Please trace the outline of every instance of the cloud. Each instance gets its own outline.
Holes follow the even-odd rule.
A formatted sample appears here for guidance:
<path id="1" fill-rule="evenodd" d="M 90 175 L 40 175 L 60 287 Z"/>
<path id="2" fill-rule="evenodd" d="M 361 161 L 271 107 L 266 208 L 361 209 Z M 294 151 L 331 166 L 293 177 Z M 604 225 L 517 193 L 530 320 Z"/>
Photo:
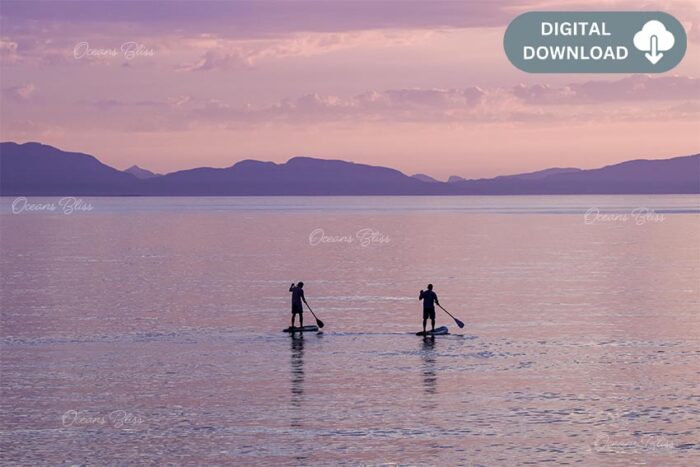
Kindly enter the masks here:
<path id="1" fill-rule="evenodd" d="M 192 117 L 200 121 L 212 121 L 225 122 L 230 121 L 254 123 L 271 122 L 283 122 L 295 124 L 315 122 L 348 121 L 420 121 L 475 120 L 489 114 L 491 120 L 499 118 L 497 112 L 503 108 L 493 104 L 494 94 L 489 95 L 479 87 L 469 87 L 462 89 L 397 89 L 382 91 L 371 91 L 350 97 L 345 97 L 312 93 L 293 99 L 285 99 L 269 106 L 259 107 L 250 106 L 236 107 L 212 100 L 195 105 L 192 111 Z"/>
<path id="2" fill-rule="evenodd" d="M 268 105 L 233 105 L 220 99 L 199 99 L 188 96 L 180 96 L 159 100 L 138 100 L 130 101 L 113 99 L 83 100 L 78 103 L 102 111 L 100 122 L 116 127 L 128 121 L 128 128 L 153 131 L 157 128 L 170 129 L 201 127 L 224 128 L 245 125 L 300 125 L 334 123 L 346 124 L 387 122 L 450 123 L 468 122 L 481 123 L 511 122 L 534 123 L 549 121 L 580 121 L 607 119 L 618 119 L 628 121 L 647 120 L 653 115 L 664 115 L 664 119 L 687 114 L 700 99 L 700 79 L 676 76 L 654 78 L 641 75 L 635 75 L 612 81 L 603 80 L 578 83 L 557 87 L 540 84 L 509 87 L 491 87 L 467 86 L 459 89 L 421 88 L 406 88 L 368 91 L 352 96 L 311 93 L 294 98 L 283 99 Z M 78 112 L 87 124 L 93 125 L 89 112 Z M 668 102 L 682 102 L 683 106 L 671 111 Z"/>
<path id="3" fill-rule="evenodd" d="M 253 60 L 252 56 L 245 57 L 241 52 L 237 51 L 227 53 L 222 50 L 209 50 L 202 55 L 195 63 L 187 63 L 176 67 L 176 71 L 200 71 L 227 70 L 239 68 L 250 68 L 253 64 Z"/>
<path id="4" fill-rule="evenodd" d="M 640 31 L 635 34 L 633 41 L 635 47 L 639 50 L 647 52 L 652 50 L 652 42 L 654 37 L 657 39 L 657 51 L 666 51 L 671 49 L 675 42 L 673 34 L 666 29 L 663 23 L 659 21 L 653 20 L 647 22 Z"/>
<path id="5" fill-rule="evenodd" d="M 96 48 L 118 48 L 124 41 L 135 41 L 157 49 L 160 63 L 171 70 L 188 71 L 238 70 L 254 67 L 262 60 L 320 55 L 357 46 L 383 47 L 413 44 L 429 34 L 452 29 L 505 27 L 521 11 L 537 9 L 635 9 L 659 9 L 648 2 L 641 5 L 632 0 L 589 2 L 582 0 L 533 0 L 526 2 L 511 0 L 473 0 L 460 2 L 451 0 L 420 1 L 416 0 L 357 0 L 341 2 L 322 2 L 315 0 L 299 0 L 292 2 L 283 0 L 223 2 L 205 0 L 201 2 L 189 1 L 167 2 L 167 9 L 160 1 L 143 2 L 95 1 L 77 0 L 63 1 L 3 0 L 0 28 L 4 36 L 0 43 L 0 59 L 4 64 L 21 62 L 44 65 L 74 63 L 72 52 L 77 42 L 87 41 Z M 663 9 L 677 16 L 686 27 L 690 40 L 700 40 L 699 3 L 685 0 L 666 1 Z M 79 63 L 109 66 L 112 61 L 101 59 L 85 59 Z M 165 66 L 165 51 L 178 60 Z M 124 66 L 148 63 L 142 60 Z"/>
<path id="6" fill-rule="evenodd" d="M 328 54 L 336 51 L 366 46 L 377 48 L 399 47 L 413 45 L 432 36 L 432 32 L 426 31 L 402 30 L 398 31 L 362 31 L 343 33 L 301 33 L 273 39 L 255 40 L 233 40 L 210 34 L 203 35 L 178 41 L 168 41 L 164 48 L 171 50 L 186 50 L 201 54 L 197 60 L 176 66 L 176 71 L 202 71 L 225 70 L 253 68 L 260 60 L 273 59 L 283 59 L 289 57 L 308 57 Z"/>
<path id="7" fill-rule="evenodd" d="M 527 103 L 533 105 L 569 105 L 592 104 L 606 104 L 623 101 L 638 101 L 696 99 L 700 99 L 700 78 L 677 76 L 664 76 L 653 78 L 647 75 L 632 75 L 632 76 L 613 81 L 600 80 L 575 83 L 560 87 L 554 87 L 540 84 L 527 86 L 521 85 L 514 87 L 512 91 L 515 96 Z"/>
<path id="8" fill-rule="evenodd" d="M 0 63 L 16 63 L 19 57 L 17 53 L 18 47 L 18 43 L 10 40 L 6 38 L 0 38 Z"/>
<path id="9" fill-rule="evenodd" d="M 30 99 L 36 90 L 36 86 L 32 83 L 28 83 L 19 86 L 15 86 L 1 89 L 3 96 L 14 101 L 19 102 L 26 101 Z"/>
<path id="10" fill-rule="evenodd" d="M 590 81 L 555 87 L 541 84 L 508 88 L 470 86 L 460 89 L 393 89 L 382 91 L 369 91 L 349 98 L 313 93 L 294 99 L 286 99 L 266 107 L 234 107 L 218 101 L 196 106 L 192 111 L 198 119 L 246 121 L 250 122 L 281 121 L 296 123 L 332 121 L 474 121 L 488 122 L 507 121 L 539 121 L 556 118 L 576 118 L 582 114 L 580 106 L 590 106 L 593 114 L 600 111 L 600 107 L 614 105 L 617 101 L 632 104 L 631 112 L 638 112 L 637 103 L 655 101 L 700 100 L 700 78 L 673 76 L 654 78 L 640 74 L 613 81 Z"/>
<path id="11" fill-rule="evenodd" d="M 30 140 L 46 138 L 63 137 L 66 132 L 62 126 L 50 124 L 29 119 L 3 119 L 1 130 L 2 130 L 2 139 L 7 139 L 4 133 L 8 131 L 13 133 L 13 138 L 20 137 Z"/>
<path id="12" fill-rule="evenodd" d="M 406 123 L 446 124 L 477 123 L 523 123 L 607 121 L 649 121 L 659 118 L 666 120 L 687 118 L 694 114 L 700 101 L 700 79 L 691 77 L 635 75 L 617 80 L 602 80 L 573 83 L 559 87 L 540 84 L 509 87 L 490 87 L 468 86 L 450 89 L 432 88 L 404 88 L 368 91 L 350 96 L 327 94 L 317 92 L 280 100 L 268 105 L 236 105 L 221 99 L 206 99 L 184 95 L 160 99 L 134 100 L 109 98 L 77 101 L 84 108 L 70 112 L 71 118 L 44 122 L 48 125 L 74 125 L 81 128 L 107 128 L 138 132 L 177 131 L 199 128 L 222 129 L 250 126 L 288 125 L 299 126 L 325 124 L 347 126 L 359 124 Z M 3 94 L 12 94 L 14 103 L 32 95 L 33 89 L 26 85 L 3 90 Z"/>
<path id="13" fill-rule="evenodd" d="M 349 1 L 287 0 L 240 0 L 227 2 L 214 0 L 128 2 L 128 6 L 119 0 L 3 0 L 0 29 L 8 33 L 21 32 L 33 27 L 35 32 L 48 29 L 61 34 L 68 29 L 65 24 L 77 25 L 83 34 L 129 31 L 132 35 L 162 36 L 177 31 L 183 36 L 213 33 L 229 38 L 268 38 L 303 32 L 341 32 L 384 29 L 423 29 L 493 27 L 505 26 L 520 12 L 533 10 L 662 10 L 679 16 L 679 20 L 691 25 L 688 29 L 690 38 L 698 37 L 698 2 L 691 0 L 665 0 L 662 8 L 655 2 L 632 0 L 601 0 L 593 2 L 584 0 L 473 0 L 465 1 L 443 0 L 355 0 Z"/>
<path id="14" fill-rule="evenodd" d="M 147 30 L 161 33 L 178 29 L 187 35 L 208 32 L 216 32 L 227 37 L 268 37 L 298 32 L 329 32 L 400 28 L 471 27 L 505 25 L 510 18 L 506 8 L 513 1 L 495 0 L 472 0 L 468 2 L 458 2 L 447 0 L 422 1 L 408 0 L 357 0 L 341 2 L 322 2 L 314 0 L 299 0 L 292 2 L 281 0 L 241 0 L 233 2 L 212 1 L 148 2 L 131 2 L 126 6 L 122 1 L 104 0 L 98 2 L 83 0 L 26 0 L 20 1 L 4 0 L 2 17 L 8 26 L 18 27 L 34 23 L 79 23 L 83 32 L 88 24 L 98 25 L 103 29 L 109 25 L 129 24 L 132 30 Z"/>
<path id="15" fill-rule="evenodd" d="M 181 109 L 191 100 L 191 96 L 179 96 L 162 101 L 154 100 L 141 100 L 132 102 L 118 99 L 106 99 L 80 100 L 77 104 L 95 108 L 102 111 L 112 111 L 118 109 L 124 109 L 127 113 L 132 111 L 134 106 L 143 109 L 154 109 L 158 111 L 176 110 Z"/>
<path id="16" fill-rule="evenodd" d="M 12 38 L 6 37 L 0 39 L 0 65 L 21 65 L 25 64 L 42 65 L 56 65 L 66 63 L 70 57 L 75 41 L 71 45 L 70 40 L 50 38 L 48 30 L 43 30 L 36 34 L 27 34 Z"/>

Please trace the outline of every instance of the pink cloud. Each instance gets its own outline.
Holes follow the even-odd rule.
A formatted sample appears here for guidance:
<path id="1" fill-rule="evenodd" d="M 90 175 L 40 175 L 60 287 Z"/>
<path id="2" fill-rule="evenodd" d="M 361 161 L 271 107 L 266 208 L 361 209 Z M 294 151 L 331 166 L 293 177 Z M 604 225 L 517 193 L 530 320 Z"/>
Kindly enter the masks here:
<path id="1" fill-rule="evenodd" d="M 254 64 L 251 56 L 247 57 L 237 51 L 228 53 L 221 50 L 207 50 L 196 62 L 182 65 L 176 68 L 177 71 L 201 71 L 226 70 L 251 67 Z"/>
<path id="2" fill-rule="evenodd" d="M 584 104 L 607 103 L 619 101 L 640 101 L 661 100 L 700 99 L 700 78 L 677 76 L 664 76 L 653 78 L 647 75 L 633 75 L 628 77 L 613 81 L 589 81 L 582 83 L 575 83 L 560 87 L 539 84 L 530 86 L 520 85 L 513 88 L 513 94 L 527 103 L 544 105 L 551 104 Z"/>
<path id="3" fill-rule="evenodd" d="M 301 124 L 312 122 L 363 120 L 370 121 L 481 121 L 485 122 L 508 121 L 539 121 L 565 118 L 582 120 L 588 115 L 595 115 L 598 106 L 619 102 L 634 104 L 653 101 L 700 100 L 700 79 L 678 76 L 651 77 L 637 75 L 611 81 L 590 81 L 557 87 L 539 84 L 509 88 L 484 88 L 473 86 L 460 89 L 393 89 L 382 91 L 370 91 L 350 97 L 345 97 L 315 93 L 305 95 L 295 99 L 286 99 L 272 105 L 261 107 L 235 107 L 217 100 L 204 103 L 191 102 L 193 117 L 205 121 L 242 121 L 252 123 L 279 121 Z M 649 109 L 637 106 L 619 113 L 629 119 L 642 118 L 649 113 Z M 580 109 L 581 105 L 593 106 L 594 112 L 585 112 Z M 642 116 L 634 116 L 641 111 Z"/>
<path id="4" fill-rule="evenodd" d="M 30 99 L 33 95 L 36 90 L 36 86 L 32 83 L 29 83 L 18 86 L 14 86 L 2 89 L 2 95 L 7 98 L 16 101 L 26 101 Z"/>
<path id="5" fill-rule="evenodd" d="M 17 52 L 18 48 L 18 43 L 10 40 L 6 38 L 0 38 L 0 63 L 16 63 L 19 57 Z"/>
<path id="6" fill-rule="evenodd" d="M 386 48 L 391 47 L 411 46 L 431 36 L 431 31 L 399 30 L 401 31 L 361 31 L 342 33 L 300 33 L 266 40 L 233 40 L 210 34 L 178 41 L 168 41 L 166 47 L 170 50 L 188 50 L 199 54 L 197 60 L 177 66 L 176 71 L 205 71 L 250 68 L 262 60 L 284 59 L 290 57 L 309 57 L 327 54 L 337 51 L 361 47 Z"/>

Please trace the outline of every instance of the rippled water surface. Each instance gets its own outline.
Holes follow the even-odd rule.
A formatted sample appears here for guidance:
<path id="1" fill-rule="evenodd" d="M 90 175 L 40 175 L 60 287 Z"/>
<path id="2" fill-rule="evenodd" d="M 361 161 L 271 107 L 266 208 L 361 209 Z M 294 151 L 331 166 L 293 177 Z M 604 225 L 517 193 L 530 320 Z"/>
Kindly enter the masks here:
<path id="1" fill-rule="evenodd" d="M 12 213 L 12 199 L 2 198 L 0 215 L 2 436 L 0 454 L 4 465 L 226 464 L 257 465 L 359 464 L 466 465 L 700 465 L 700 196 L 532 197 L 262 198 L 89 198 L 92 210 L 63 215 L 58 199 L 36 198 L 31 203 L 56 204 L 57 210 Z M 326 325 L 323 333 L 292 337 L 279 331 L 290 323 L 288 284 L 303 279 L 309 304 Z M 444 307 L 467 324 L 460 330 L 446 313 L 438 311 L 438 325 L 448 325 L 452 334 L 425 340 L 414 335 L 422 325 L 417 293 L 432 281 Z"/>

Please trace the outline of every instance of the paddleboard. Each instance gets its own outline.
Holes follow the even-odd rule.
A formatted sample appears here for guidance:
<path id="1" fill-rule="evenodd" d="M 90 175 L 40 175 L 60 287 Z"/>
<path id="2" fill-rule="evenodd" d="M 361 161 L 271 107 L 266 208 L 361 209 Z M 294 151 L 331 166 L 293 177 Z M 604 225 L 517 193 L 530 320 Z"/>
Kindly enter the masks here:
<path id="1" fill-rule="evenodd" d="M 307 325 L 309 326 L 299 327 L 290 327 L 283 330 L 283 332 L 293 333 L 294 332 L 318 332 L 319 330 L 318 326 L 312 325 Z"/>
<path id="2" fill-rule="evenodd" d="M 417 332 L 416 335 L 421 336 L 445 335 L 449 334 L 448 328 L 445 326 L 441 326 L 443 327 L 436 328 L 434 332 L 429 331 L 423 332 Z"/>

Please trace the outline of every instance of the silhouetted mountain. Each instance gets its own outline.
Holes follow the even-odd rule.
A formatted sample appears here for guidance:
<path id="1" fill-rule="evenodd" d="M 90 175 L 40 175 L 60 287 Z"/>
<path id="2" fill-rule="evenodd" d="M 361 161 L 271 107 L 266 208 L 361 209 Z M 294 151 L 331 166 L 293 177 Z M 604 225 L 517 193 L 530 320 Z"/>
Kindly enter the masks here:
<path id="1" fill-rule="evenodd" d="M 439 181 L 434 178 L 424 174 L 416 174 L 412 175 L 412 178 L 428 183 L 438 183 Z"/>
<path id="2" fill-rule="evenodd" d="M 103 164 L 94 157 L 83 153 L 65 152 L 53 147 L 34 142 L 19 144 L 12 142 L 0 143 L 0 195 L 44 195 L 48 196 L 59 195 L 122 195 L 135 194 L 138 187 L 138 179 L 132 175 L 118 170 Z"/>
<path id="3" fill-rule="evenodd" d="M 551 168 L 533 172 L 499 176 L 488 180 L 502 180 L 506 178 L 517 178 L 525 180 L 536 180 L 543 179 L 547 176 L 562 173 L 576 172 L 581 171 L 581 169 L 575 168 Z M 465 181 L 468 181 L 468 179 L 458 176 L 453 175 L 448 178 L 448 183 L 453 183 Z M 478 180 L 484 180 L 483 178 Z"/>
<path id="4" fill-rule="evenodd" d="M 510 177 L 517 178 L 525 180 L 540 180 L 545 178 L 551 175 L 555 175 L 565 173 L 580 172 L 582 169 L 574 168 L 551 168 L 538 171 L 497 177 L 495 178 L 505 178 Z"/>
<path id="5" fill-rule="evenodd" d="M 161 175 L 142 168 L 137 165 L 134 165 L 123 171 L 129 173 L 140 179 L 146 179 L 156 177 Z"/>
<path id="6" fill-rule="evenodd" d="M 341 161 L 296 157 L 283 164 L 246 160 L 227 168 L 196 168 L 148 178 L 143 178 L 105 166 L 91 155 L 61 151 L 53 147 L 36 143 L 19 144 L 8 142 L 0 144 L 0 195 L 11 196 L 28 195 L 145 195 L 170 196 L 191 195 L 454 195 L 592 194 L 652 193 L 700 193 L 700 154 L 661 160 L 635 160 L 591 170 L 554 168 L 530 173 L 475 180 L 459 180 L 453 176 L 447 184 L 428 177 L 411 177 L 393 169 Z"/>
<path id="7" fill-rule="evenodd" d="M 176 172 L 148 180 L 143 186 L 145 194 L 174 195 L 348 195 L 431 194 L 431 189 L 425 183 L 407 176 L 395 169 L 358 164 L 337 160 L 326 160 L 303 157 L 296 157 L 283 164 L 246 160 L 239 162 L 228 168 L 200 168 Z"/>
<path id="8" fill-rule="evenodd" d="M 492 179 L 468 180 L 452 183 L 461 194 L 485 195 L 532 194 L 653 194 L 700 193 L 700 154 L 685 156 L 661 160 L 634 160 L 590 170 L 566 169 L 556 169 L 552 172 L 542 171 L 521 175 L 498 177 Z"/>

